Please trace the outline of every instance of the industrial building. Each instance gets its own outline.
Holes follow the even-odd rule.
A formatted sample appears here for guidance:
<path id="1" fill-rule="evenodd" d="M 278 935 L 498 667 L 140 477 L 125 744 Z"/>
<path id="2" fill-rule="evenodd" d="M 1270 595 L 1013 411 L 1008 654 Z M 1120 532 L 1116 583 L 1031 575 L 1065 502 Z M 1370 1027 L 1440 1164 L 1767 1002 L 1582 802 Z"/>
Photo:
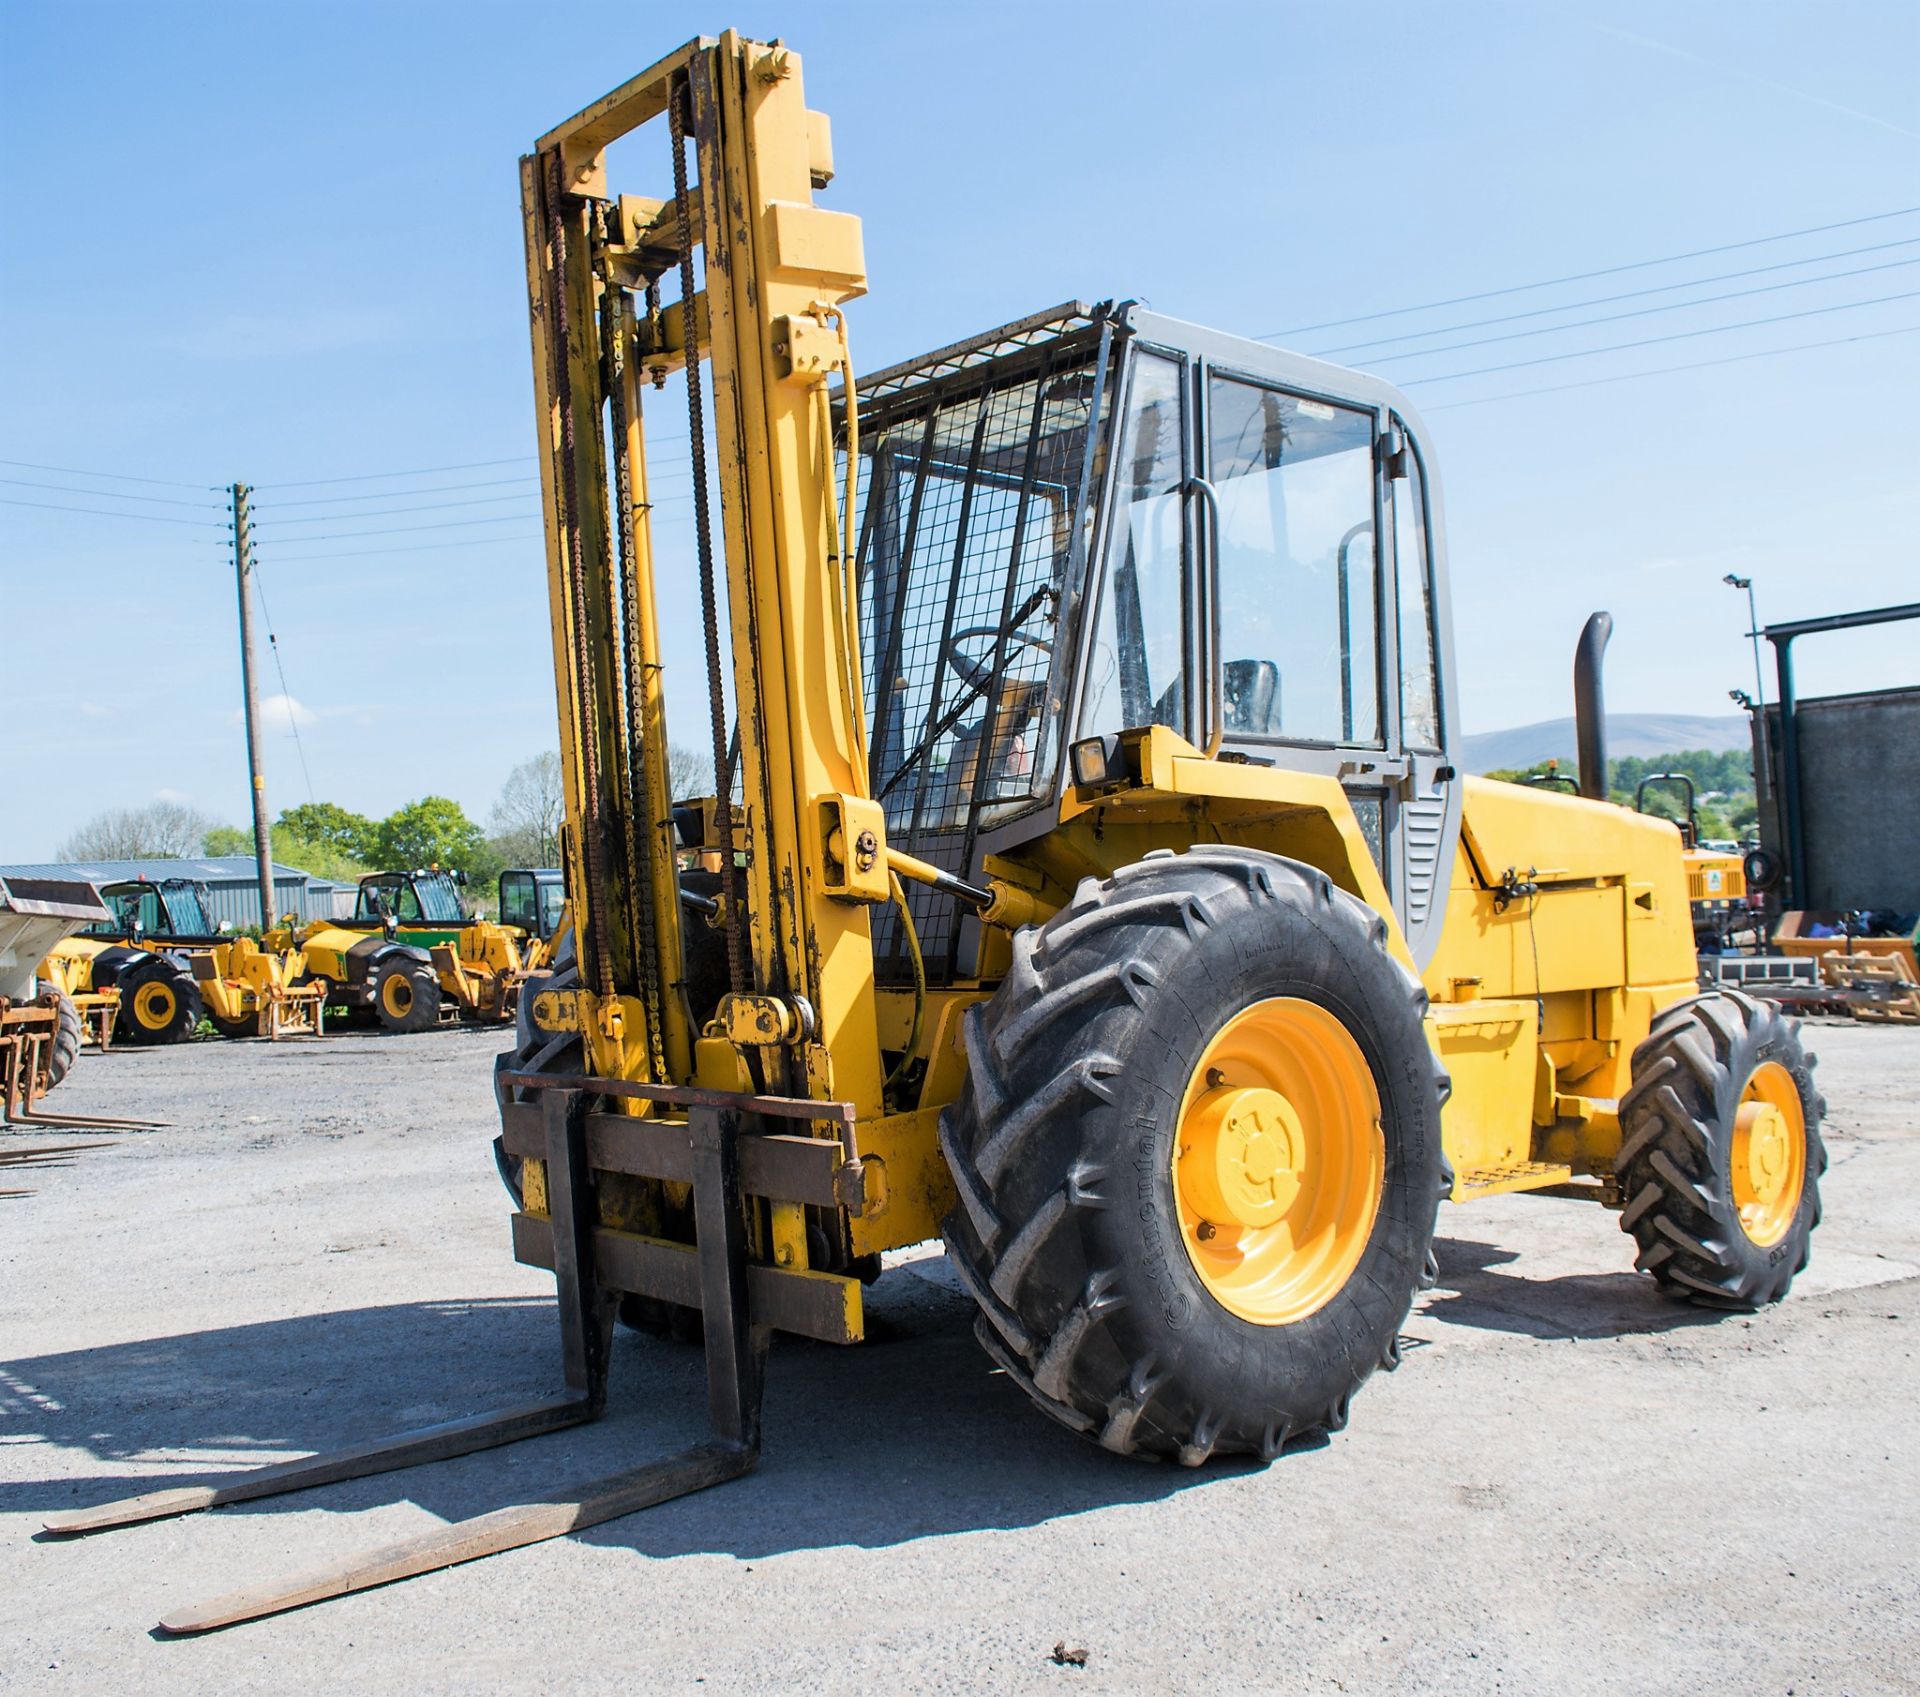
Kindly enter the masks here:
<path id="1" fill-rule="evenodd" d="M 250 855 L 178 858 L 118 859 L 65 863 L 25 863 L 0 865 L 0 877 L 83 879 L 98 886 L 135 879 L 185 878 L 206 884 L 208 912 L 215 922 L 240 930 L 261 925 L 256 861 Z M 277 918 L 305 920 L 339 917 L 352 913 L 355 887 L 320 878 L 299 869 L 275 863 L 273 873 Z"/>

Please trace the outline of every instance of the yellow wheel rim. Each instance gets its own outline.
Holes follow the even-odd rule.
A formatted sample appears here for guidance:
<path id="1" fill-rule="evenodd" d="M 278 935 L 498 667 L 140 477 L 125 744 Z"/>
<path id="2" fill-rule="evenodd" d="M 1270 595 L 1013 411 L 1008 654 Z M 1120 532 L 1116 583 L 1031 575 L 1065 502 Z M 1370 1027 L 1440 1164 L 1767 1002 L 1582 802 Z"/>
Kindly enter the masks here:
<path id="1" fill-rule="evenodd" d="M 390 1016 L 397 1019 L 404 1019 L 412 1008 L 414 997 L 410 981 L 404 972 L 394 972 L 385 979 L 381 992 L 383 1007 Z"/>
<path id="2" fill-rule="evenodd" d="M 173 1022 L 177 1011 L 177 1000 L 171 986 L 163 982 L 149 982 L 136 989 L 132 1005 L 134 1017 L 144 1030 L 163 1031 Z"/>
<path id="3" fill-rule="evenodd" d="M 1756 1068 L 1746 1084 L 1736 1114 L 1731 1156 L 1731 1187 L 1742 1230 L 1757 1247 L 1770 1247 L 1785 1237 L 1797 1214 L 1805 1183 L 1806 1139 L 1803 1103 L 1791 1073 L 1780 1062 L 1768 1061 Z"/>
<path id="4" fill-rule="evenodd" d="M 1347 1284 L 1365 1251 L 1378 1215 L 1384 1180 L 1385 1144 L 1378 1090 L 1364 1054 L 1342 1022 L 1324 1007 L 1286 996 L 1256 1002 L 1231 1019 L 1207 1046 L 1183 1095 L 1172 1166 L 1182 1244 L 1210 1294 L 1227 1310 L 1255 1325 L 1297 1323 L 1320 1309 Z"/>

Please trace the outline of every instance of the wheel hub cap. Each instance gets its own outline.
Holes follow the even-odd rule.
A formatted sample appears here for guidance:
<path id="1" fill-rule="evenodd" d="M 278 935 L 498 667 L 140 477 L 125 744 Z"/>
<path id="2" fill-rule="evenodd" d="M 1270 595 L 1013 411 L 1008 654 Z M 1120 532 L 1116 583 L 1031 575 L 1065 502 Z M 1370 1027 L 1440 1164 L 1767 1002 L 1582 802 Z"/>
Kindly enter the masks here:
<path id="1" fill-rule="evenodd" d="M 1380 1098 L 1368 1061 L 1354 1037 L 1330 1010 L 1300 998 L 1276 997 L 1251 1004 L 1226 1022 L 1206 1046 L 1191 1073 L 1177 1123 L 1171 1170 L 1183 1247 L 1210 1296 L 1234 1315 L 1258 1325 L 1287 1325 L 1313 1314 L 1339 1292 L 1361 1262 L 1380 1208 L 1386 1164 Z"/>
<path id="2" fill-rule="evenodd" d="M 1179 1182 L 1187 1204 L 1205 1221 L 1263 1228 L 1282 1216 L 1299 1191 L 1300 1177 L 1297 1170 L 1304 1139 L 1298 1114 L 1285 1096 L 1270 1088 L 1221 1086 L 1208 1091 L 1194 1107 L 1178 1166 Z"/>

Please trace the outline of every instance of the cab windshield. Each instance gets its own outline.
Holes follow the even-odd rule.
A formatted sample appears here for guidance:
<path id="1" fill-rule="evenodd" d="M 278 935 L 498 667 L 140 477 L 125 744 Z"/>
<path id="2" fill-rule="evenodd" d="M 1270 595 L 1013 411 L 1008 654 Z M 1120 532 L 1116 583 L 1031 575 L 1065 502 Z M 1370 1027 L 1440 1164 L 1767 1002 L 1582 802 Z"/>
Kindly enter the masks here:
<path id="1" fill-rule="evenodd" d="M 96 933 L 109 935 L 210 936 L 215 932 L 197 886 L 183 881 L 171 881 L 165 884 L 133 883 L 102 890 L 103 900 L 113 917 L 88 929 Z"/>
<path id="2" fill-rule="evenodd" d="M 355 918 L 377 920 L 390 913 L 398 922 L 463 923 L 466 917 L 453 880 L 443 873 L 413 878 L 398 876 L 364 880 L 360 886 Z"/>
<path id="3" fill-rule="evenodd" d="M 541 939 L 549 938 L 557 927 L 564 902 L 564 893 L 560 880 L 552 875 L 543 877 L 533 872 L 509 871 L 501 875 L 499 890 L 499 919 L 502 924 L 516 926 Z"/>

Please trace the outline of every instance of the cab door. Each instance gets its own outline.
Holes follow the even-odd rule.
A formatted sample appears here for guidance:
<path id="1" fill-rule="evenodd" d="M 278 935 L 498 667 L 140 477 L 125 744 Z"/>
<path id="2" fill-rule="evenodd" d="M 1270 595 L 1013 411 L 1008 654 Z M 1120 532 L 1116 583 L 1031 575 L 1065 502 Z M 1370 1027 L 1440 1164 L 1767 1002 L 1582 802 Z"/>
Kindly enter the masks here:
<path id="1" fill-rule="evenodd" d="M 1457 781 L 1447 756 L 1429 494 L 1418 451 L 1404 423 L 1386 406 L 1220 364 L 1206 364 L 1200 374 L 1202 473 L 1212 488 L 1206 545 L 1195 551 L 1194 571 L 1217 571 L 1221 651 L 1204 687 L 1221 698 L 1200 715 L 1202 746 L 1211 726 L 1229 749 L 1295 769 L 1324 771 L 1341 779 L 1415 956 L 1422 965 L 1436 947 L 1458 823 Z"/>

